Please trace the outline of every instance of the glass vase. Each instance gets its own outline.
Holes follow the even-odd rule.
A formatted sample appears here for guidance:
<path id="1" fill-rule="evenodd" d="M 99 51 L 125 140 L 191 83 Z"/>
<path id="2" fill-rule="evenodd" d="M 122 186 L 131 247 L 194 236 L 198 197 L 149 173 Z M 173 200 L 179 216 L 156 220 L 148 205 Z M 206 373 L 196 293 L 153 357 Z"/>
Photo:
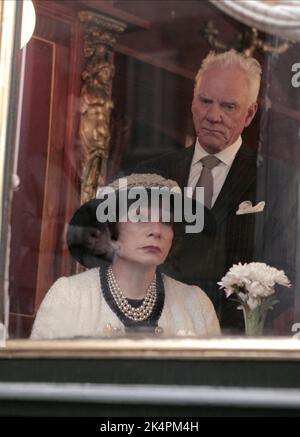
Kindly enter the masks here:
<path id="1" fill-rule="evenodd" d="M 246 336 L 258 337 L 263 335 L 264 326 L 268 309 L 261 305 L 258 305 L 255 309 L 251 310 L 248 306 L 242 306 L 243 310 L 245 326 L 245 332 Z"/>

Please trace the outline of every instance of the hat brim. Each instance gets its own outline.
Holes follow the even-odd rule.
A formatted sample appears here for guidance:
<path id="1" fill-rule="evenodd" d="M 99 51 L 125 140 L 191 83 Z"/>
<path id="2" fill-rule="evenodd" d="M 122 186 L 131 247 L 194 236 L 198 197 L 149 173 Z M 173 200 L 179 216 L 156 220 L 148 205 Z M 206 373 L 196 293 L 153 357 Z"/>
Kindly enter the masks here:
<path id="1" fill-rule="evenodd" d="M 98 199 L 94 199 L 83 204 L 74 214 L 68 226 L 67 233 L 67 244 L 70 253 L 75 260 L 85 267 L 90 268 L 98 267 L 104 261 L 108 261 L 108 254 L 106 249 L 105 251 L 105 244 L 103 251 L 100 250 L 96 253 L 91 243 L 91 239 L 93 242 L 93 234 L 96 239 L 96 233 L 103 235 L 107 232 L 107 224 L 101 223 L 97 220 L 96 212 L 97 208 L 102 201 Z"/>

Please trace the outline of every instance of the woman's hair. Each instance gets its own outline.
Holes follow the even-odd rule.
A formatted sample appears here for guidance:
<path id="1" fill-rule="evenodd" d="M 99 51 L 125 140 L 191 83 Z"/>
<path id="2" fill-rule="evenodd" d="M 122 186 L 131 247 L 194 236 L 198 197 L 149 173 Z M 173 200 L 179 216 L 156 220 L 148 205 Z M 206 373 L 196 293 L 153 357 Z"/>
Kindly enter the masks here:
<path id="1" fill-rule="evenodd" d="M 200 69 L 199 69 L 195 79 L 195 86 L 194 91 L 195 93 L 198 84 L 202 77 L 204 72 L 208 70 L 210 67 L 217 66 L 221 66 L 225 67 L 230 66 L 236 66 L 242 69 L 246 73 L 249 83 L 249 104 L 256 103 L 260 87 L 261 78 L 262 70 L 259 62 L 255 58 L 251 57 L 246 57 L 246 55 L 237 52 L 233 49 L 222 53 L 217 54 L 212 51 L 208 55 L 202 62 Z"/>

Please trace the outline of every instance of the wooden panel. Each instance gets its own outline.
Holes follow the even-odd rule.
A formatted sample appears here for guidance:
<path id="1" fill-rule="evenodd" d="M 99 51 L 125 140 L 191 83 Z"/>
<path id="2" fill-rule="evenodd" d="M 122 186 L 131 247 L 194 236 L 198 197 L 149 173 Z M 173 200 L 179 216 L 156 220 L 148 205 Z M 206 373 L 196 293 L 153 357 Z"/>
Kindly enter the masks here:
<path id="1" fill-rule="evenodd" d="M 47 168 L 45 184 L 41 236 L 39 251 L 38 274 L 35 301 L 35 309 L 37 309 L 46 293 L 60 272 L 59 266 L 61 261 L 61 247 L 60 240 L 63 234 L 64 218 L 60 207 L 61 195 L 63 188 L 63 181 L 64 177 L 63 172 L 64 146 L 67 94 L 69 55 L 68 50 L 62 46 L 56 45 L 52 68 L 52 79 L 53 89 L 51 105 L 50 125 L 48 141 Z"/>
<path id="2" fill-rule="evenodd" d="M 50 129 L 50 113 L 53 53 L 54 45 L 44 40 L 33 38 L 27 48 L 26 57 L 25 82 L 20 137 L 20 147 L 18 167 L 18 171 L 21 181 L 20 190 L 15 193 L 13 201 L 10 282 L 11 311 L 32 314 L 34 310 L 34 292 L 36 284 L 42 218 L 43 212 L 43 197 L 45 182 L 49 129 Z"/>
<path id="3" fill-rule="evenodd" d="M 70 274 L 73 264 L 64 240 L 64 227 L 78 204 L 78 183 L 76 171 L 75 149 L 79 118 L 78 111 L 78 101 L 80 93 L 80 74 L 82 70 L 82 45 L 76 11 L 68 11 L 60 5 L 55 6 L 37 1 L 36 5 L 37 9 L 37 22 L 34 37 L 27 46 L 25 89 L 23 103 L 18 171 L 21 178 L 21 189 L 15 194 L 12 225 L 12 246 L 10 268 L 11 321 L 10 332 L 11 337 L 23 337 L 29 334 L 36 310 L 53 282 L 60 276 Z"/>

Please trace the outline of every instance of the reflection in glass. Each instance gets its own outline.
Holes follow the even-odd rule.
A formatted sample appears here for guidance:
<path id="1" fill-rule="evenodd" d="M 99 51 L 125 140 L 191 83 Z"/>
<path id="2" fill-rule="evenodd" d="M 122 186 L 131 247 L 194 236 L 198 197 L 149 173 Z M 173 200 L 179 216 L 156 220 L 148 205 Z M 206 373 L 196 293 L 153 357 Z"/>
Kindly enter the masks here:
<path id="1" fill-rule="evenodd" d="M 194 79 L 201 64 L 211 49 L 208 39 L 202 35 L 208 21 L 212 20 L 227 46 L 247 29 L 246 25 L 223 13 L 210 2 L 184 1 L 135 2 L 93 2 L 93 7 L 76 1 L 63 2 L 35 0 L 37 20 L 33 38 L 26 47 L 18 161 L 18 174 L 21 180 L 20 189 L 14 193 L 12 206 L 9 286 L 10 290 L 10 335 L 15 338 L 29 337 L 36 314 L 48 291 L 58 278 L 67 277 L 83 269 L 71 259 L 66 242 L 68 224 L 82 201 L 82 185 L 84 178 L 86 144 L 82 143 L 83 133 L 92 147 L 90 156 L 101 157 L 101 164 L 92 166 L 93 179 L 104 183 L 117 175 L 130 173 L 136 167 L 177 181 L 180 187 L 197 186 L 202 169 L 204 154 L 219 154 L 220 164 L 206 172 L 212 191 L 211 208 L 206 216 L 206 226 L 200 236 L 176 234 L 171 253 L 163 267 L 164 273 L 176 280 L 202 288 L 213 303 L 224 334 L 242 334 L 244 329 L 242 313 L 234 302 L 227 303 L 217 284 L 234 263 L 260 261 L 285 271 L 292 284 L 291 290 L 277 289 L 279 302 L 269 314 L 264 334 L 292 336 L 292 326 L 300 320 L 298 264 L 299 252 L 298 230 L 299 118 L 299 89 L 292 85 L 292 66 L 299 63 L 299 44 L 290 41 L 285 52 L 266 52 L 254 50 L 253 55 L 263 68 L 257 113 L 254 100 L 247 107 L 248 78 L 239 71 L 210 70 L 205 80 L 209 83 L 194 96 Z M 93 71 L 93 55 L 99 60 L 102 55 L 110 58 L 103 60 L 103 65 L 109 65 L 109 85 L 105 89 L 106 102 L 113 102 L 113 109 L 109 107 L 110 121 L 105 113 L 105 138 L 111 139 L 104 147 L 100 145 L 101 135 L 93 135 L 96 117 L 104 117 L 103 112 L 82 111 L 82 97 L 87 83 L 81 77 L 87 66 Z M 91 252 L 97 247 L 98 227 L 85 228 L 84 241 L 90 249 L 90 268 L 98 264 L 98 255 Z M 229 93 L 234 87 L 239 88 L 239 98 L 248 109 L 236 119 L 231 115 L 237 108 Z M 112 28 L 103 29 L 103 21 L 108 26 L 107 14 L 121 24 L 121 31 L 112 42 Z M 284 40 L 259 32 L 259 39 L 274 48 L 282 46 Z M 239 214 L 244 202 L 251 202 L 251 209 L 264 202 L 264 210 Z M 227 135 L 226 120 L 232 120 L 225 149 L 216 151 L 221 138 Z M 82 25 L 79 13 L 87 10 L 93 15 Z M 78 230 L 74 229 L 74 242 L 78 237 Z M 82 35 L 94 35 L 87 41 Z M 206 124 L 201 126 L 201 116 Z"/>

